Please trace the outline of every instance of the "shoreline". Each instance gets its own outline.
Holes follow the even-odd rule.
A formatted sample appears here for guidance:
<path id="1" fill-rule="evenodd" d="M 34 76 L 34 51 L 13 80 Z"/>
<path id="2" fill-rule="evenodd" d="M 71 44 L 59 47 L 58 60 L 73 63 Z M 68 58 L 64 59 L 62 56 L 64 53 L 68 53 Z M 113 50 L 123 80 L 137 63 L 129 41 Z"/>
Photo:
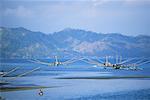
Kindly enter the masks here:
<path id="1" fill-rule="evenodd" d="M 0 92 L 5 92 L 18 91 L 23 91 L 27 90 L 40 89 L 51 88 L 55 88 L 59 86 L 48 86 L 50 87 L 44 86 L 20 86 L 18 87 L 2 87 L 0 88 Z"/>
<path id="2" fill-rule="evenodd" d="M 54 79 L 150 79 L 150 76 L 95 76 L 91 77 L 60 77 Z"/>

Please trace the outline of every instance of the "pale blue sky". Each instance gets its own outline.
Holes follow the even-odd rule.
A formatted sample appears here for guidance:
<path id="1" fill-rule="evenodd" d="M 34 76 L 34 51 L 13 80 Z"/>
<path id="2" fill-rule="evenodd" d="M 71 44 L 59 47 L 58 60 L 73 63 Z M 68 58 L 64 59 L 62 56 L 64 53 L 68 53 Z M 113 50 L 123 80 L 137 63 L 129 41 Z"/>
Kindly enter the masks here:
<path id="1" fill-rule="evenodd" d="M 137 35 L 141 34 L 146 35 L 150 35 L 150 0 L 1 0 L 0 7 L 1 16 L 0 26 L 13 27 L 24 27 L 33 31 L 39 31 L 47 33 L 51 33 L 53 32 L 62 30 L 62 29 L 70 27 L 71 28 L 88 30 L 97 32 L 106 33 L 112 33 L 116 32 L 118 33 L 122 33 L 126 35 Z"/>

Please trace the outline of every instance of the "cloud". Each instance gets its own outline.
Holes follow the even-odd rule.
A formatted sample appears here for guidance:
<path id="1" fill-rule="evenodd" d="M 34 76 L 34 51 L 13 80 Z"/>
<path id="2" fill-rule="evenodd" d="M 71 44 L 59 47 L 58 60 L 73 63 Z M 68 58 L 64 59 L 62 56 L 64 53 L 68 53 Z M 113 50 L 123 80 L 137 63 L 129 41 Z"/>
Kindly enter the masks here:
<path id="1" fill-rule="evenodd" d="M 93 5 L 95 6 L 99 6 L 104 5 L 110 3 L 121 3 L 127 5 L 144 5 L 142 4 L 146 5 L 144 4 L 150 4 L 150 0 L 92 0 Z"/>
<path id="2" fill-rule="evenodd" d="M 145 5 L 150 4 L 150 0 L 124 0 L 124 3 L 128 5 L 137 5 L 135 6 L 140 5 Z"/>
<path id="3" fill-rule="evenodd" d="M 98 6 L 109 2 L 113 0 L 92 0 L 92 2 L 94 6 Z"/>
<path id="4" fill-rule="evenodd" d="M 62 29 L 68 27 L 83 29 L 99 32 L 103 32 L 106 33 L 110 32 L 131 33 L 145 33 L 145 34 L 149 32 L 149 18 L 150 14 L 147 12 L 149 12 L 149 8 L 150 6 L 136 6 L 137 4 L 140 5 L 146 4 L 147 0 L 78 0 L 74 1 L 74 0 L 70 1 L 66 0 L 46 1 L 41 1 L 37 2 L 30 0 L 33 2 L 8 2 L 4 3 L 2 9 L 0 9 L 1 15 L 3 18 L 3 24 L 6 26 L 20 26 L 25 27 L 32 30 L 39 30 L 47 33 L 57 31 Z M 133 8 L 133 4 L 134 6 L 135 4 L 134 9 Z"/>
<path id="5" fill-rule="evenodd" d="M 10 16 L 21 17 L 26 18 L 24 17 L 29 17 L 33 16 L 33 12 L 29 9 L 25 8 L 26 7 L 19 5 L 21 6 L 19 6 L 15 8 L 8 8 L 4 9 L 3 13 L 4 13 L 5 16 Z"/>

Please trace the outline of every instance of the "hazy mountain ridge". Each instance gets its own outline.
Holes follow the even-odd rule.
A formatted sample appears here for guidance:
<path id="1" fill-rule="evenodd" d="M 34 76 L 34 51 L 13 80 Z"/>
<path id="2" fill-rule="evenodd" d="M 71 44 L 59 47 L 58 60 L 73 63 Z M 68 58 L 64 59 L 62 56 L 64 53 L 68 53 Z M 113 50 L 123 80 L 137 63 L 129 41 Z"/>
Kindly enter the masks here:
<path id="1" fill-rule="evenodd" d="M 0 32 L 1 34 L 1 56 L 2 58 L 6 58 L 11 57 L 9 58 L 16 57 L 22 58 L 31 57 L 42 57 L 47 56 L 51 51 L 52 53 L 55 47 L 52 43 L 56 41 L 51 37 L 48 37 L 48 36 L 40 32 L 34 32 L 27 30 L 23 28 L 12 28 L 10 29 L 6 28 L 2 28 Z"/>
<path id="2" fill-rule="evenodd" d="M 140 35 L 135 37 L 131 36 L 125 36 L 121 34 L 115 33 L 106 34 L 91 32 L 92 31 L 87 31 L 75 29 L 65 29 L 61 31 L 53 33 L 54 34 L 48 34 L 48 35 L 41 32 L 33 32 L 24 28 L 21 27 L 17 28 L 9 28 L 1 27 L 0 30 L 0 34 L 1 40 L 0 38 L 1 43 L 0 47 L 1 53 L 1 58 L 33 58 L 31 57 L 38 58 L 42 58 L 49 57 L 53 55 L 60 55 L 65 56 L 64 50 L 70 53 L 66 56 L 68 56 L 72 54 L 76 54 L 90 56 L 98 56 L 113 55 L 134 56 L 150 56 L 150 36 L 146 36 Z"/>

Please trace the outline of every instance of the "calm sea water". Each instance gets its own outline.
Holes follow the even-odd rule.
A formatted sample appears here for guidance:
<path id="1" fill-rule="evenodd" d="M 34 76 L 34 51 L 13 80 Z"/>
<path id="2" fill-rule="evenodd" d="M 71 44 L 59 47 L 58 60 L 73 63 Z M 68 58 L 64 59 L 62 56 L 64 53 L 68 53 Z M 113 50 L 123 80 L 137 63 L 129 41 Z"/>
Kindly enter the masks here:
<path id="1" fill-rule="evenodd" d="M 5 80 L 9 82 L 10 84 L 2 86 L 4 87 L 8 87 L 29 86 L 40 86 L 55 87 L 53 88 L 46 88 L 41 90 L 45 93 L 42 97 L 37 94 L 39 93 L 39 89 L 27 90 L 13 91 L 3 92 L 1 93 L 1 97 L 5 98 L 7 100 L 149 100 L 150 98 L 150 79 L 148 78 L 120 79 L 91 79 L 95 77 L 110 76 L 150 76 L 150 64 L 146 64 L 142 66 L 139 66 L 144 69 L 135 71 L 131 70 L 123 70 L 105 69 L 102 67 L 96 67 L 93 65 L 84 63 L 84 62 L 79 61 L 75 63 L 63 66 L 53 67 L 32 63 L 30 62 L 26 59 L 1 59 L 1 70 L 5 71 L 9 71 L 13 68 L 18 67 L 20 68 L 16 71 L 8 75 L 10 77 L 6 77 L 2 79 Z M 33 69 L 37 67 L 41 67 L 41 69 L 27 75 L 23 77 L 20 77 L 14 80 L 11 80 L 11 77 L 24 73 Z M 41 61 L 51 62 L 55 61 L 52 59 L 44 59 Z M 77 77 L 85 77 L 85 79 L 74 79 Z M 62 79 L 66 77 L 72 77 L 72 79 Z M 90 77 L 90 79 L 87 78 Z M 60 60 L 63 61 L 65 60 Z"/>

